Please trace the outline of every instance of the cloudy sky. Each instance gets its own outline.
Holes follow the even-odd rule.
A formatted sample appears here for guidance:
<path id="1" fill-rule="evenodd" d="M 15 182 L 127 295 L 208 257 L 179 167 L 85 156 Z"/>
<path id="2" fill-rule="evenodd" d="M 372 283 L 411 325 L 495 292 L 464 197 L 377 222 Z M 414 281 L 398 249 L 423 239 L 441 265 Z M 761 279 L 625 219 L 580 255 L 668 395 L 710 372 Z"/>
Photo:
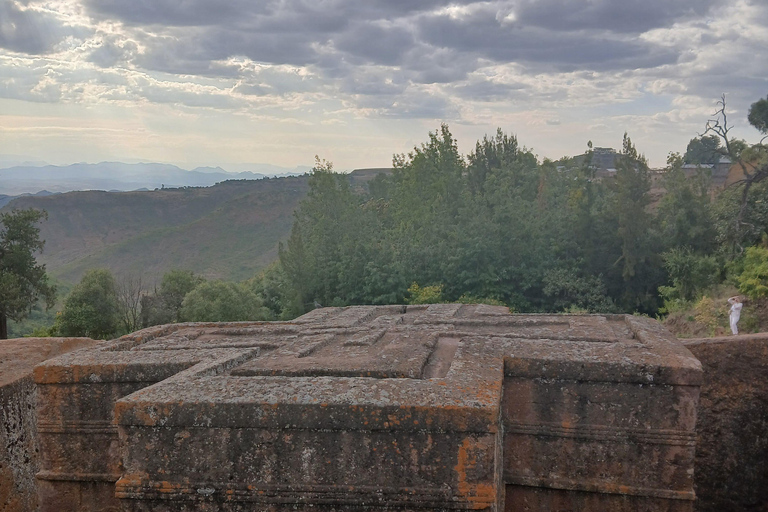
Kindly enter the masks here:
<path id="1" fill-rule="evenodd" d="M 726 93 L 735 135 L 755 141 L 758 133 L 747 126 L 746 111 L 751 103 L 768 94 L 768 2 L 762 0 L 530 0 L 445 2 L 441 0 L 0 0 L 0 155 L 21 155 L 57 164 L 108 160 L 169 162 L 183 166 L 222 165 L 234 171 L 237 163 L 262 162 L 290 167 L 311 164 L 315 154 L 332 161 L 338 170 L 390 165 L 392 154 L 406 152 L 446 121 L 466 153 L 480 137 L 500 127 L 542 157 L 556 158 L 583 152 L 589 139 L 597 146 L 619 147 L 625 130 L 655 166 L 662 165 L 669 151 L 684 151 L 688 140 L 702 130 L 720 95 Z"/>

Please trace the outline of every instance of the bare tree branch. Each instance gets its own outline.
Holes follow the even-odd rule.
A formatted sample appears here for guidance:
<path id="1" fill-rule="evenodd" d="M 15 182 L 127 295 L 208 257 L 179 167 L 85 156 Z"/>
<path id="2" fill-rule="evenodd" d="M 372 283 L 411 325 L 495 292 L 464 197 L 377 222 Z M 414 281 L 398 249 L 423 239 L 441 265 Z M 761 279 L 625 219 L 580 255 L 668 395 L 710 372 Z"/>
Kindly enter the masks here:
<path id="1" fill-rule="evenodd" d="M 728 136 L 732 127 L 728 125 L 726 96 L 724 93 L 717 103 L 718 108 L 707 122 L 703 135 L 714 134 L 723 140 L 727 154 L 733 163 L 738 163 L 745 177 L 729 185 L 733 187 L 743 186 L 738 214 L 734 222 L 737 233 L 743 225 L 752 225 L 744 221 L 748 205 L 749 193 L 752 186 L 768 177 L 768 164 L 764 163 L 754 165 L 745 161 L 741 154 L 737 154 L 733 145 L 733 140 Z M 768 136 L 762 138 L 758 144 L 752 146 L 752 152 L 764 150 L 763 142 Z M 744 251 L 742 245 L 736 241 L 740 252 Z"/>
<path id="2" fill-rule="evenodd" d="M 146 293 L 143 289 L 142 279 L 141 275 L 127 275 L 120 278 L 117 284 L 117 295 L 118 299 L 120 320 L 125 330 L 129 333 L 138 330 L 141 326 L 141 314 L 142 298 Z"/>

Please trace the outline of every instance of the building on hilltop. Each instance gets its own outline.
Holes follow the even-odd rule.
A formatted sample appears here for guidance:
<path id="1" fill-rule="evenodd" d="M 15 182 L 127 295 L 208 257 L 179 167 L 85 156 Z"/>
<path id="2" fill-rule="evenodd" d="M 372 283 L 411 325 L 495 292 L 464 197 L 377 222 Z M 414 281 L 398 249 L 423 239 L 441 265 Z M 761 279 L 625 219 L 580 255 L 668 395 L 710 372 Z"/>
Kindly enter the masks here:
<path id="1" fill-rule="evenodd" d="M 722 155 L 717 163 L 701 164 L 686 163 L 682 167 L 686 177 L 690 178 L 697 175 L 701 171 L 709 171 L 711 179 L 711 189 L 720 189 L 725 187 L 727 183 L 728 177 L 732 167 L 732 162 L 730 158 Z"/>
<path id="2" fill-rule="evenodd" d="M 592 151 L 592 158 L 591 165 L 595 170 L 595 177 L 600 177 L 598 178 L 615 176 L 616 172 L 616 160 L 619 154 L 612 148 L 595 147 Z"/>

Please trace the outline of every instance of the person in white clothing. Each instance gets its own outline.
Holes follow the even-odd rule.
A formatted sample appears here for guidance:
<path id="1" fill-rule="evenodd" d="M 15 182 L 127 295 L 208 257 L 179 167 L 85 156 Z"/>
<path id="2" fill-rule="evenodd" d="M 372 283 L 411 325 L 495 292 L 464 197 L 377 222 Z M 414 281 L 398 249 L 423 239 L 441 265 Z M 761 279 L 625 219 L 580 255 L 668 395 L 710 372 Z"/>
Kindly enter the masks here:
<path id="1" fill-rule="evenodd" d="M 740 314 L 742 309 L 743 304 L 738 296 L 735 296 L 728 299 L 728 303 L 731 304 L 730 313 L 730 325 L 733 335 L 737 335 L 738 331 L 737 324 L 740 318 Z"/>

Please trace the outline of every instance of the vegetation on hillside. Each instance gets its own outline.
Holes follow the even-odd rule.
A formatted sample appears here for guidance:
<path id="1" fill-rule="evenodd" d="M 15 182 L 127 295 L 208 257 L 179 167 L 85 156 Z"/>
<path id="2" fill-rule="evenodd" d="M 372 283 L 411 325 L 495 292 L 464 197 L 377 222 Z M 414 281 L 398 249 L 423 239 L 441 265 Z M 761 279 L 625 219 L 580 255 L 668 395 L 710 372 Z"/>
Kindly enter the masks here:
<path id="1" fill-rule="evenodd" d="M 278 242 L 289 234 L 293 220 L 292 214 L 307 190 L 307 177 L 291 177 L 274 179 L 226 182 L 211 187 L 168 189 L 137 192 L 117 192 L 85 191 L 42 197 L 23 197 L 17 199 L 6 208 L 32 208 L 48 211 L 48 220 L 40 225 L 40 236 L 46 243 L 46 251 L 38 257 L 53 278 L 72 284 L 78 282 L 90 268 L 109 268 L 115 276 L 142 275 L 146 286 L 152 286 L 166 272 L 175 268 L 186 268 L 210 278 L 237 280 L 248 279 L 276 259 Z"/>
<path id="2" fill-rule="evenodd" d="M 379 179 L 368 195 L 354 195 L 341 175 L 334 174 L 327 164 L 318 164 L 311 178 L 309 194 L 298 209 L 292 235 L 280 252 L 280 265 L 288 283 L 285 306 L 292 314 L 300 314 L 317 304 L 330 305 L 403 302 L 407 299 L 409 286 L 440 287 L 442 300 L 456 301 L 465 296 L 501 302 L 520 312 L 566 310 L 655 312 L 660 305 L 656 288 L 666 282 L 660 256 L 666 248 L 647 206 L 650 187 L 647 164 L 626 136 L 615 180 L 596 181 L 589 165 L 568 169 L 547 161 L 541 163 L 512 136 L 499 132 L 493 137 L 485 137 L 466 158 L 460 155 L 451 133 L 445 125 L 412 153 L 396 157 L 393 175 Z"/>
<path id="3" fill-rule="evenodd" d="M 141 287 L 137 278 L 126 278 L 116 279 L 108 269 L 90 269 L 64 300 L 62 311 L 57 314 L 52 326 L 38 329 L 32 334 L 38 336 L 85 336 L 97 339 L 108 339 L 153 325 L 189 321 L 209 321 L 272 320 L 277 319 L 273 313 L 264 303 L 262 282 L 254 279 L 240 283 L 217 280 L 209 281 L 187 270 L 173 270 L 164 275 L 159 287 L 150 292 Z"/>
<path id="4" fill-rule="evenodd" d="M 137 328 L 167 322 L 289 319 L 320 306 L 438 302 L 481 302 L 506 305 L 517 312 L 620 312 L 667 316 L 667 324 L 680 335 L 723 334 L 727 315 L 726 294 L 743 293 L 748 300 L 743 311 L 743 331 L 762 328 L 768 299 L 768 148 L 761 142 L 752 145 L 729 139 L 724 104 L 705 135 L 689 143 L 685 157 L 672 153 L 661 183 L 664 195 L 651 197 L 651 172 L 645 159 L 625 133 L 622 149 L 615 161 L 615 177 L 596 178 L 589 149 L 585 158 L 541 162 L 512 135 L 501 132 L 483 138 L 467 156 L 459 153 L 455 139 L 445 124 L 412 152 L 394 156 L 394 170 L 353 185 L 348 175 L 334 173 L 331 163 L 319 160 L 306 181 L 307 196 L 299 203 L 289 237 L 279 247 L 279 260 L 248 280 L 239 283 L 207 279 L 189 269 L 167 272 L 158 287 L 136 285 L 137 273 L 115 279 L 105 270 L 88 272 L 66 300 L 51 333 L 75 333 L 71 328 L 91 311 L 83 300 L 96 275 L 115 299 L 99 299 L 99 304 L 115 304 L 112 330 L 78 327 L 78 334 L 111 336 Z M 713 197 L 705 169 L 692 176 L 683 162 L 713 162 L 725 155 L 741 168 L 743 179 Z M 249 217 L 251 201 L 246 194 L 202 216 L 208 229 L 233 230 L 232 222 Z M 191 241 L 200 254 L 210 250 L 211 236 Z M 165 227 L 139 235 L 162 239 Z M 753 108 L 756 127 L 761 128 L 762 110 Z M 211 222 L 217 216 L 225 216 L 229 224 Z M 239 249 L 226 246 L 220 254 Z"/>
<path id="5" fill-rule="evenodd" d="M 298 209 L 291 237 L 280 251 L 281 272 L 287 282 L 282 304 L 289 317 L 304 312 L 318 305 L 375 304 L 406 301 L 425 292 L 444 301 L 461 301 L 464 297 L 501 302 L 520 312 L 590 311 L 659 314 L 687 311 L 709 301 L 716 310 L 728 311 L 725 301 L 716 291 L 735 286 L 752 300 L 745 306 L 745 325 L 762 305 L 767 253 L 757 246 L 768 228 L 767 148 L 762 141 L 753 145 L 729 138 L 724 99 L 706 134 L 689 144 L 688 157 L 706 162 L 726 156 L 741 169 L 743 178 L 713 199 L 704 170 L 693 176 L 683 173 L 683 157 L 671 153 L 663 182 L 666 194 L 651 207 L 649 166 L 626 134 L 613 178 L 597 179 L 588 159 L 540 162 L 512 136 L 499 131 L 494 137 L 485 137 L 468 156 L 460 155 L 450 130 L 445 125 L 411 153 L 394 157 L 394 174 L 372 181 L 367 194 L 353 194 L 343 177 L 334 173 L 329 163 L 317 162 L 310 183 L 310 192 Z"/>

